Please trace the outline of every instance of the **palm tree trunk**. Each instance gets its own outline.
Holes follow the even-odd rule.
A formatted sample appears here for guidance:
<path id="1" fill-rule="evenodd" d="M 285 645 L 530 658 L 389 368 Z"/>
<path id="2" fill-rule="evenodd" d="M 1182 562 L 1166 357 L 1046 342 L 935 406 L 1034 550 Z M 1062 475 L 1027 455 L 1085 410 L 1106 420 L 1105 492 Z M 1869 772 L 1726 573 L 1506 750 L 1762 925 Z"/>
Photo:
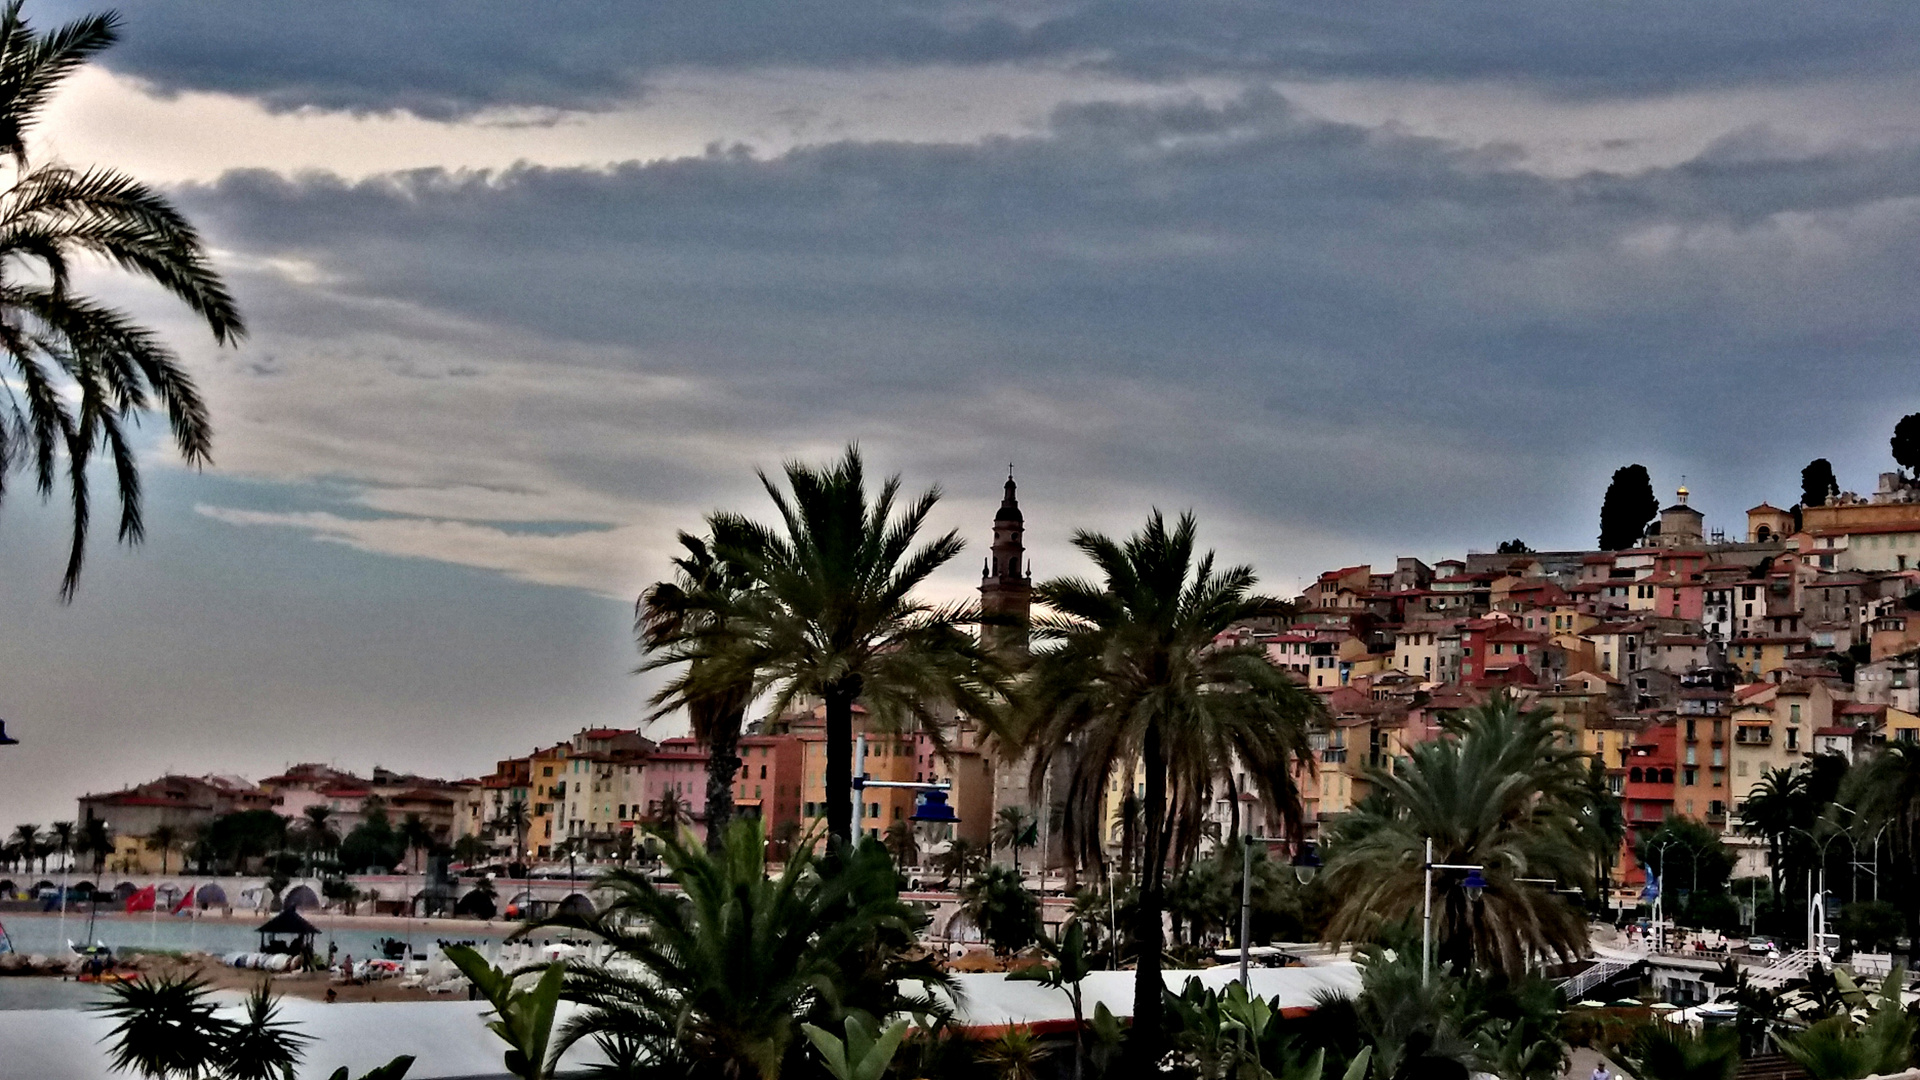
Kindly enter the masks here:
<path id="1" fill-rule="evenodd" d="M 852 755 L 853 750 L 852 709 L 858 691 L 856 687 L 841 683 L 829 688 L 825 695 L 826 787 L 827 815 L 830 839 L 851 844 L 858 823 L 853 820 Z"/>
<path id="2" fill-rule="evenodd" d="M 1159 725 L 1150 724 L 1143 739 L 1145 856 L 1134 934 L 1137 957 L 1133 1023 L 1129 1054 L 1143 1075 L 1156 1072 L 1163 1049 L 1161 1028 L 1164 985 L 1162 976 L 1164 885 L 1164 835 L 1167 831 L 1165 799 L 1166 775 Z"/>
<path id="3" fill-rule="evenodd" d="M 739 774 L 742 762 L 737 751 L 743 714 L 742 710 L 720 718 L 711 733 L 705 806 L 706 826 L 706 849 L 716 854 L 723 847 L 724 835 L 735 814 L 732 786 Z"/>

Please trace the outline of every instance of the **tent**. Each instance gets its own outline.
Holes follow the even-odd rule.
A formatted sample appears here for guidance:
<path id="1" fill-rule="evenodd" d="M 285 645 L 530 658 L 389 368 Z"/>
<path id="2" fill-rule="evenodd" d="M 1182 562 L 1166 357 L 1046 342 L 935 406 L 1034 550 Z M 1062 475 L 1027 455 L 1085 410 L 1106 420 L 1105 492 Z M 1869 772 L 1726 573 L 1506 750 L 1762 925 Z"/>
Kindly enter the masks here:
<path id="1" fill-rule="evenodd" d="M 256 930 L 261 936 L 261 951 L 305 953 L 311 951 L 312 945 L 320 931 L 300 915 L 296 909 L 289 908 L 282 911 Z M 282 946 L 275 938 L 289 937 L 294 940 Z M 270 948 L 271 944 L 279 947 Z"/>

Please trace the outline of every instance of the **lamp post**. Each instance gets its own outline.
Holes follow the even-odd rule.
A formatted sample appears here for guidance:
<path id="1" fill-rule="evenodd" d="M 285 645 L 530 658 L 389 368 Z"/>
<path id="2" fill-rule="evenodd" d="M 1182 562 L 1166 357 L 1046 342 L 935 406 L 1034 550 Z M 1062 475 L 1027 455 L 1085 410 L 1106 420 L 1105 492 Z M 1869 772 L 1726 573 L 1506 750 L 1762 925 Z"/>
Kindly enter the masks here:
<path id="1" fill-rule="evenodd" d="M 1826 908 L 1826 870 L 1827 852 L 1832 842 L 1838 839 L 1844 839 L 1854 846 L 1856 857 L 1858 849 L 1851 836 L 1843 831 L 1833 831 L 1822 839 L 1806 829 L 1795 827 L 1792 831 L 1801 832 L 1814 844 L 1819 853 L 1818 882 L 1819 890 L 1817 896 L 1813 893 L 1814 875 L 1810 871 L 1808 879 L 1809 892 L 1808 905 L 1808 950 L 1817 953 L 1824 942 L 1827 931 Z"/>
<path id="2" fill-rule="evenodd" d="M 1462 885 L 1470 901 L 1478 899 L 1487 884 L 1481 873 L 1484 868 L 1482 864 L 1437 864 L 1433 862 L 1433 840 L 1429 837 L 1425 839 L 1423 917 L 1422 985 L 1430 984 L 1432 942 L 1432 886 L 1434 870 L 1463 870 L 1469 872 Z"/>
<path id="3" fill-rule="evenodd" d="M 1249 976 L 1251 855 L 1253 842 L 1274 843 L 1283 838 L 1246 835 L 1243 839 L 1243 872 L 1239 940 L 1239 982 L 1250 990 Z M 1303 886 L 1310 881 L 1322 864 L 1311 842 L 1305 842 L 1291 862 L 1297 879 Z"/>
<path id="4" fill-rule="evenodd" d="M 1883 823 L 1873 836 L 1873 862 L 1866 868 L 1872 879 L 1872 899 L 1878 901 L 1879 874 L 1878 869 L 1880 840 L 1890 823 Z M 1857 876 L 1864 864 L 1858 859 L 1859 847 L 1856 841 L 1853 845 L 1853 857 L 1850 861 L 1849 902 L 1857 900 Z M 1857 812 L 1841 804 L 1834 803 L 1831 808 L 1849 815 L 1858 824 L 1864 820 Z"/>

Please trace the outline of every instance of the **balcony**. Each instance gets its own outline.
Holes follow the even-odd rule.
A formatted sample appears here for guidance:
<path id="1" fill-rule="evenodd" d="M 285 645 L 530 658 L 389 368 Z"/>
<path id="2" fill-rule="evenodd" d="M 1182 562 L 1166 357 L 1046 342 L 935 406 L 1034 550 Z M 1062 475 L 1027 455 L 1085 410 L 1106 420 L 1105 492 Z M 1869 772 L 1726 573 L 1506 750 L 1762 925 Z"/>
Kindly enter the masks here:
<path id="1" fill-rule="evenodd" d="M 1772 733 L 1770 729 L 1748 728 L 1741 728 L 1736 732 L 1735 741 L 1737 745 L 1765 746 L 1772 743 Z"/>
<path id="2" fill-rule="evenodd" d="M 1347 750 L 1343 747 L 1335 748 L 1331 747 L 1321 751 L 1321 761 L 1326 764 L 1344 764 L 1347 759 Z"/>

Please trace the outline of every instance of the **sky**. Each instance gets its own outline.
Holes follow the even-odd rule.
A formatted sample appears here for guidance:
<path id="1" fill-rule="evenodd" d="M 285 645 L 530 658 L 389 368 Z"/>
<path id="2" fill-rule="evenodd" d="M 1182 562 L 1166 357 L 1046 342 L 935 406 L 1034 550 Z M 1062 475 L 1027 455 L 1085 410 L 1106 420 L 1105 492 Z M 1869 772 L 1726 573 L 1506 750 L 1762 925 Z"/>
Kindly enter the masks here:
<path id="1" fill-rule="evenodd" d="M 1812 6 L 1794 0 L 1454 3 L 1078 0 L 708 0 L 283 4 L 148 0 L 126 8 L 122 43 L 69 82 L 34 137 L 35 158 L 119 168 L 160 187 L 201 227 L 252 328 L 240 348 L 220 349 L 152 289 L 95 267 L 81 284 L 158 328 L 189 362 L 214 411 L 214 466 L 186 470 L 147 424 L 149 542 L 130 550 L 98 541 L 74 602 L 56 598 L 66 519 L 14 486 L 0 510 L 0 715 L 23 744 L 0 750 L 0 823 L 72 818 L 74 796 L 176 771 L 264 775 L 302 759 L 463 777 L 588 725 L 637 723 L 648 710 L 629 628 L 636 592 L 664 574 L 673 536 L 716 508 L 768 513 L 754 470 L 828 458 L 855 441 L 880 469 L 946 492 L 934 519 L 971 543 L 932 588 L 943 599 L 969 594 L 1009 461 L 1017 468 L 1035 575 L 1081 572 L 1071 531 L 1136 529 L 1151 507 L 1199 514 L 1205 540 L 1288 595 L 1319 569 L 1410 554 L 1433 560 L 1518 537 L 1540 549 L 1589 546 L 1611 471 L 1643 462 L 1663 496 L 1685 480 L 1712 528 L 1741 531 L 1747 506 L 1795 502 L 1800 467 L 1828 456 L 1846 489 L 1872 490 L 1894 421 L 1920 406 L 1912 359 L 1920 332 L 1920 8 L 1891 0 Z M 27 15 L 48 26 L 93 6 L 33 0 Z"/>

